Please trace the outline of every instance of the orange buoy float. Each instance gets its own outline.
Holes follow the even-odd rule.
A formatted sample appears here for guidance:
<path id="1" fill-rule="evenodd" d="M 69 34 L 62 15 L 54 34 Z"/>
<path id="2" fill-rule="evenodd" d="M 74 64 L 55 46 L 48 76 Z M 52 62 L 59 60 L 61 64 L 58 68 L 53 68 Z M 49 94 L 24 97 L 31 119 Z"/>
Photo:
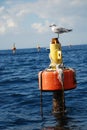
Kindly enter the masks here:
<path id="1" fill-rule="evenodd" d="M 58 73 L 56 70 L 52 70 L 50 71 L 48 70 L 40 71 L 38 77 L 39 75 L 39 89 L 43 91 L 51 91 L 60 90 L 65 89 L 63 90 L 68 90 L 76 88 L 75 72 L 73 69 L 67 68 L 63 70 L 64 77 L 63 82 L 63 87 L 58 77 L 59 74 Z"/>

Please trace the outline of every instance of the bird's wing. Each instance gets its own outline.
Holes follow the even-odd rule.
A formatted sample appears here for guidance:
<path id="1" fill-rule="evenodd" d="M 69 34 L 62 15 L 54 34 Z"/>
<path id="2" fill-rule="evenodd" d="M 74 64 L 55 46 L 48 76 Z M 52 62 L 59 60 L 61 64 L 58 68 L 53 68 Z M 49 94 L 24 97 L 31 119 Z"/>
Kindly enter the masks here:
<path id="1" fill-rule="evenodd" d="M 56 33 L 59 33 L 59 28 L 57 27 L 52 27 L 52 31 Z"/>
<path id="2" fill-rule="evenodd" d="M 68 33 L 66 32 L 72 31 L 72 29 L 68 29 L 62 28 L 58 28 L 58 32 L 59 34 L 64 33 Z"/>
<path id="3" fill-rule="evenodd" d="M 56 26 L 57 27 L 52 27 L 52 31 L 59 34 L 71 31 L 73 30 L 71 29 L 59 28 Z"/>

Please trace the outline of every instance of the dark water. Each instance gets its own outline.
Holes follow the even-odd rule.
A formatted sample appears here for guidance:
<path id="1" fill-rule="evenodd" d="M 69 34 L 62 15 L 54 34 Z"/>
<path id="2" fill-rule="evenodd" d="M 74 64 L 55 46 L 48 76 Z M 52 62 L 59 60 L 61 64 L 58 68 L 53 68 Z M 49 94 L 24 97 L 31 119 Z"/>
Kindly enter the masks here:
<path id="1" fill-rule="evenodd" d="M 16 54 L 12 54 L 11 50 L 0 51 L 0 130 L 87 130 L 87 45 L 81 45 L 83 46 L 78 45 L 80 46 L 63 47 L 63 59 L 64 63 L 66 66 L 74 68 L 76 70 L 77 84 L 77 88 L 73 90 L 65 92 L 65 98 L 67 110 L 67 113 L 62 117 L 54 116 L 52 113 L 52 92 L 48 93 L 48 92 L 43 93 L 43 115 L 44 113 L 43 120 L 40 114 L 40 92 L 38 88 L 38 72 L 43 69 L 47 68 L 50 63 L 49 56 L 48 57 L 49 52 L 45 49 L 43 47 L 39 53 L 36 49 L 23 49 L 17 50 Z"/>

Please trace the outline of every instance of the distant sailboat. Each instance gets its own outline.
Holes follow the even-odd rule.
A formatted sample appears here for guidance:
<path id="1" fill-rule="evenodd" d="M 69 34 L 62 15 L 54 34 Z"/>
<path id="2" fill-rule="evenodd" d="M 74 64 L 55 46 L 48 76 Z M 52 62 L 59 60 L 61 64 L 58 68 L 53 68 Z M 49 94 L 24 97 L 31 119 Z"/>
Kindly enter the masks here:
<path id="1" fill-rule="evenodd" d="M 13 53 L 17 52 L 16 51 L 16 47 L 14 42 L 12 49 Z"/>
<path id="2" fill-rule="evenodd" d="M 37 50 L 40 51 L 40 47 L 41 46 L 37 45 Z"/>

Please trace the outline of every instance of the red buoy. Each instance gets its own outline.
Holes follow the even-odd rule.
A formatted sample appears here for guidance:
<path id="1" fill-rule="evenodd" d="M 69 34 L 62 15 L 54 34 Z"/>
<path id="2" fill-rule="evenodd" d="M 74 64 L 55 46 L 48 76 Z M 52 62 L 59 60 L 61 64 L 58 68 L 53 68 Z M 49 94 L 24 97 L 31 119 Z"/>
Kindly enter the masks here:
<path id="1" fill-rule="evenodd" d="M 68 90 L 76 88 L 75 72 L 73 69 L 67 68 L 69 69 L 64 69 L 63 72 L 64 77 L 63 75 L 64 79 L 63 77 L 63 87 L 62 85 L 59 79 L 58 80 L 58 75 L 59 75 L 57 71 L 55 70 L 49 70 L 51 71 L 48 70 L 40 71 L 38 77 L 39 75 L 39 89 L 43 91 L 51 91 L 60 90 L 65 89 L 63 90 Z"/>

